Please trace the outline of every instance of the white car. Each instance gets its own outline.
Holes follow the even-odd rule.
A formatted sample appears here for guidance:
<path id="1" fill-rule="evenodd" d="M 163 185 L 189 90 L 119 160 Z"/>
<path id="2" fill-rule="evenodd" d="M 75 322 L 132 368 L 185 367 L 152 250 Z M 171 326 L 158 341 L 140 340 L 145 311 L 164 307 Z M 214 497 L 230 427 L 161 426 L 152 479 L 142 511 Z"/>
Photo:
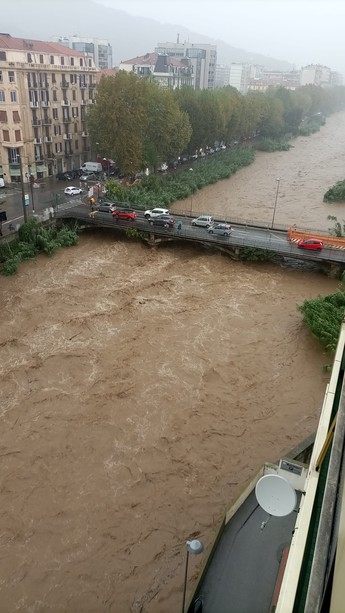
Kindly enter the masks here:
<path id="1" fill-rule="evenodd" d="M 208 216 L 204 215 L 205 216 L 200 216 L 197 218 L 192 220 L 192 226 L 197 226 L 209 228 L 212 224 L 213 225 L 214 220 L 212 216 Z"/>
<path id="2" fill-rule="evenodd" d="M 167 209 L 159 208 L 155 208 L 151 210 L 146 210 L 144 214 L 145 218 L 148 219 L 156 217 L 159 215 L 165 214 L 169 214 L 169 210 Z"/>
<path id="3" fill-rule="evenodd" d="M 65 188 L 64 193 L 67 195 L 77 195 L 81 194 L 83 190 L 79 188 L 72 186 L 70 186 Z"/>

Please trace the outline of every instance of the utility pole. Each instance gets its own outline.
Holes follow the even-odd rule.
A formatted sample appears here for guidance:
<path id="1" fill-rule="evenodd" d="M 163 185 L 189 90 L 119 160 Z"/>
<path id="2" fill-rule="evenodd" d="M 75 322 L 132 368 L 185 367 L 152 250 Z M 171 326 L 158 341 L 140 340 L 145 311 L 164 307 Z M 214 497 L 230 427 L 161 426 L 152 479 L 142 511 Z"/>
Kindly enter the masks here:
<path id="1" fill-rule="evenodd" d="M 19 160 L 20 172 L 21 182 L 22 202 L 23 209 L 24 223 L 27 223 L 28 219 L 27 212 L 27 210 L 25 202 L 25 194 L 24 179 L 23 170 L 22 159 L 20 154 L 17 154 L 17 159 Z"/>
<path id="2" fill-rule="evenodd" d="M 277 203 L 279 191 L 280 181 L 282 179 L 278 178 L 276 180 L 277 184 L 275 198 L 273 215 L 272 220 L 271 229 L 273 229 L 274 225 L 275 216 Z"/>

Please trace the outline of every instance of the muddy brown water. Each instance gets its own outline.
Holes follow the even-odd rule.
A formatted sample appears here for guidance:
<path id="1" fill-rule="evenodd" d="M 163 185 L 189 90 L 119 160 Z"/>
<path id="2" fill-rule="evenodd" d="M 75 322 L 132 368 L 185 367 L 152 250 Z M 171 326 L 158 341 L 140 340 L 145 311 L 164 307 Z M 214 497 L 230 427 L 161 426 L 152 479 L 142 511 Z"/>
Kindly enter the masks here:
<path id="1" fill-rule="evenodd" d="M 117 240 L 111 233 L 83 234 L 79 246 L 22 264 L 16 277 L 1 279 L 0 305 L 1 431 L 1 559 L 0 610 L 7 613 L 17 611 L 85 613 L 171 612 L 181 608 L 186 538 L 201 537 L 208 552 L 226 507 L 265 461 L 274 461 L 315 431 L 328 378 L 322 367 L 331 361 L 305 328 L 296 306 L 305 299 L 334 292 L 337 282 L 318 273 L 233 261 L 217 253 L 174 244 L 152 250 L 138 243 Z M 305 175 L 303 207 L 299 210 L 304 223 L 321 225 L 325 207 L 317 200 L 321 191 L 341 175 L 342 141 L 339 132 L 345 115 L 331 118 L 321 133 L 298 141 L 290 153 L 261 155 L 253 166 L 195 196 L 214 213 L 231 201 L 234 212 L 253 218 L 271 193 L 276 174 L 295 177 L 296 155 Z M 284 202 L 291 202 L 291 215 L 280 206 L 280 220 L 297 219 L 300 197 L 285 184 Z M 195 583 L 202 560 L 191 560 L 188 595 Z M 244 209 L 245 194 L 251 194 L 255 183 L 257 207 Z M 334 178 L 323 175 L 332 158 Z M 261 172 L 266 164 L 271 174 Z"/>

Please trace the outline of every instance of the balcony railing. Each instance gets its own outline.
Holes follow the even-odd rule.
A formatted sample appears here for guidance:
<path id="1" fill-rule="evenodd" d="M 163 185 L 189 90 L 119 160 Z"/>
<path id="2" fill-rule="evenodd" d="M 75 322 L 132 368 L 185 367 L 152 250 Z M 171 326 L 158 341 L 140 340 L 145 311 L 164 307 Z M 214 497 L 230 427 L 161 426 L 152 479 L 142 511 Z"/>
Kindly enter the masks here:
<path id="1" fill-rule="evenodd" d="M 64 118 L 63 116 L 62 122 L 65 124 L 67 124 L 71 122 L 71 118 L 66 116 Z"/>
<path id="2" fill-rule="evenodd" d="M 71 102 L 67 100 L 65 100 L 65 99 L 61 101 L 61 105 L 64 107 L 67 107 L 71 105 Z"/>
<path id="3" fill-rule="evenodd" d="M 89 135 L 89 133 L 84 131 L 82 133 L 82 137 L 86 137 L 86 139 Z"/>
<path id="4" fill-rule="evenodd" d="M 41 124 L 41 120 L 38 119 L 34 117 L 32 119 L 32 126 L 40 126 Z"/>
<path id="5" fill-rule="evenodd" d="M 33 108 L 37 108 L 39 106 L 39 102 L 36 100 L 34 101 L 30 101 L 30 107 Z"/>
<path id="6" fill-rule="evenodd" d="M 69 85 L 70 85 L 68 81 L 63 80 L 62 82 L 61 80 L 61 88 L 65 89 L 69 87 Z"/>
<path id="7" fill-rule="evenodd" d="M 41 106 L 44 108 L 49 108 L 50 106 L 50 101 L 46 100 L 42 100 L 41 102 Z"/>
<path id="8" fill-rule="evenodd" d="M 45 125 L 51 125 L 52 123 L 52 119 L 47 117 L 44 117 L 42 121 L 42 124 Z"/>
<path id="9" fill-rule="evenodd" d="M 52 143 L 52 137 L 50 136 L 45 136 L 45 142 L 48 143 Z"/>
<path id="10" fill-rule="evenodd" d="M 34 138 L 34 144 L 38 145 L 42 144 L 42 138 Z"/>
<path id="11" fill-rule="evenodd" d="M 66 133 L 64 134 L 63 135 L 63 139 L 66 140 L 72 140 L 72 134 L 70 133 Z"/>

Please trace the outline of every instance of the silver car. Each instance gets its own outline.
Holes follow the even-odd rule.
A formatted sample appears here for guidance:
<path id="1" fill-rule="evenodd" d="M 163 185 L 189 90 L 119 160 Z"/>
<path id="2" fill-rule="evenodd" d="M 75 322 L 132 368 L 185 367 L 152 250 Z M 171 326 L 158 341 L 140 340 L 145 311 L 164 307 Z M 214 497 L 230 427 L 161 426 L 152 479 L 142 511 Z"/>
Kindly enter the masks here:
<path id="1" fill-rule="evenodd" d="M 231 225 L 226 223 L 218 223 L 209 227 L 208 230 L 209 234 L 216 234 L 226 236 L 230 236 L 232 229 Z"/>
<path id="2" fill-rule="evenodd" d="M 192 220 L 192 226 L 196 226 L 205 227 L 207 228 L 212 225 L 214 220 L 212 216 L 202 215 L 204 216 L 200 216 L 197 218 Z"/>

